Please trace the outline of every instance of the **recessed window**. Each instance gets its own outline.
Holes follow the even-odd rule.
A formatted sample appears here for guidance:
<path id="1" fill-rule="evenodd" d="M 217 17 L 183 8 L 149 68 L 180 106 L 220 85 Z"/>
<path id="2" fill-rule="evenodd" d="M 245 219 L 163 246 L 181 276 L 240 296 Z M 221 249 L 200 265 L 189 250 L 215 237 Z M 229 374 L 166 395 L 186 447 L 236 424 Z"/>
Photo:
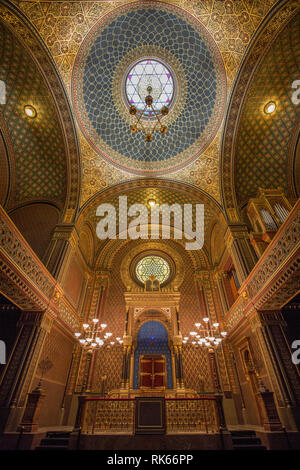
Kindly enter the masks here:
<path id="1" fill-rule="evenodd" d="M 167 281 L 169 277 L 171 272 L 169 263 L 163 258 L 159 256 L 153 255 L 154 256 L 149 255 L 139 260 L 135 268 L 135 272 L 138 280 L 144 283 L 153 276 L 158 280 L 160 284 L 162 284 Z"/>
<path id="2" fill-rule="evenodd" d="M 126 95 L 129 105 L 130 106 L 134 106 L 140 111 L 144 110 L 143 119 L 148 120 L 155 119 L 154 112 L 145 105 L 145 100 L 146 96 L 151 95 L 153 99 L 153 108 L 158 111 L 164 106 L 169 108 L 172 103 L 174 95 L 174 82 L 173 73 L 169 67 L 156 59 L 150 58 L 146 58 L 132 65 L 127 75 L 125 86 Z"/>

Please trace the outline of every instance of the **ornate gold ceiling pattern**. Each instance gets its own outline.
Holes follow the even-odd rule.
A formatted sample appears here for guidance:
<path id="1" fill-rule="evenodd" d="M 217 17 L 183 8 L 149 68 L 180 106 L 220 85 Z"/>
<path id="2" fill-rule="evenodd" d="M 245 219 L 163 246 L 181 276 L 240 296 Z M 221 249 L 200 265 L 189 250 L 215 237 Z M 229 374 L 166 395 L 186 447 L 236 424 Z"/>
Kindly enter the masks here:
<path id="1" fill-rule="evenodd" d="M 240 216 L 239 211 L 234 183 L 234 160 L 236 153 L 236 136 L 240 118 L 246 98 L 245 91 L 250 88 L 253 77 L 253 71 L 261 64 L 261 59 L 265 57 L 266 52 L 270 50 L 270 45 L 284 27 L 299 10 L 299 1 L 295 0 L 286 0 L 277 4 L 272 13 L 257 32 L 251 48 L 248 51 L 243 60 L 242 66 L 236 79 L 235 87 L 229 103 L 222 142 L 221 179 L 223 203 L 228 219 L 233 222 L 238 221 Z M 267 132 L 268 126 L 265 122 L 261 129 L 255 124 L 259 134 L 254 138 L 250 135 L 255 153 L 258 144 L 263 147 L 264 136 L 269 134 L 269 140 L 267 137 L 267 149 L 274 153 L 272 138 L 272 133 Z M 272 71 L 267 78 L 266 99 L 269 99 L 268 94 L 277 91 L 272 89 L 273 83 Z M 262 115 L 262 95 L 261 89 L 258 93 L 260 101 L 256 103 L 255 116 Z M 262 179 L 260 176 L 261 185 L 265 185 L 265 176 L 267 181 L 268 175 L 263 171 Z M 283 102 L 288 102 L 282 87 L 279 95 L 283 98 Z M 285 57 L 282 54 L 279 60 L 284 68 Z M 256 179 L 256 168 L 251 167 L 252 176 Z M 266 159 L 268 165 L 268 156 L 265 148 L 262 149 Z M 252 167 L 252 155 L 250 155 L 248 161 Z M 277 136 L 275 144 L 278 150 L 279 141 Z M 273 67 L 277 68 L 277 64 L 275 60 Z M 276 89 L 280 83 L 277 78 Z M 275 70 L 275 79 L 279 71 Z M 250 134 L 255 131 L 250 127 Z M 277 159 L 276 166 L 281 163 Z M 269 166 L 270 173 L 274 170 Z M 258 138 L 263 139 L 259 143 Z M 240 180 L 244 180 L 242 174 Z M 256 93 L 255 89 L 251 95 Z M 286 134 L 287 129 L 283 130 Z M 285 145 L 286 141 L 281 143 Z M 256 159 L 260 157 L 256 155 Z M 270 121 L 273 120 L 273 115 Z"/>
<path id="2" fill-rule="evenodd" d="M 179 183 L 157 179 L 139 179 L 131 182 L 121 184 L 107 189 L 90 200 L 82 209 L 77 222 L 77 227 L 79 232 L 86 222 L 92 227 L 96 227 L 97 222 L 100 220 L 96 215 L 96 209 L 102 202 L 113 204 L 117 211 L 117 223 L 119 218 L 118 207 L 118 195 L 127 195 L 128 199 L 128 207 L 132 204 L 138 203 L 145 204 L 148 208 L 148 213 L 150 213 L 150 207 L 147 202 L 153 198 L 157 204 L 161 204 L 165 203 L 171 205 L 176 203 L 182 206 L 186 203 L 191 204 L 199 204 L 203 203 L 205 211 L 204 218 L 204 249 L 191 252 L 191 256 L 205 256 L 210 260 L 210 235 L 214 225 L 217 221 L 223 228 L 225 225 L 225 220 L 219 206 L 215 201 L 199 191 L 190 187 L 185 186 Z M 108 246 L 113 246 L 112 252 L 115 256 L 115 250 L 119 248 L 124 242 L 124 240 L 97 240 L 96 252 L 100 253 L 105 253 Z M 185 237 L 181 240 L 175 241 L 185 247 Z M 152 241 L 139 240 L 146 245 Z M 135 241 L 129 240 L 131 244 Z M 165 242 L 161 239 L 159 243 Z M 172 230 L 171 237 L 173 238 Z"/>
<path id="3" fill-rule="evenodd" d="M 118 8 L 104 17 L 93 27 L 85 38 L 77 54 L 73 68 L 72 81 L 72 94 L 73 106 L 79 126 L 89 143 L 99 155 L 116 167 L 140 176 L 166 175 L 186 166 L 197 158 L 207 147 L 219 128 L 225 107 L 226 81 L 224 66 L 218 48 L 206 29 L 192 16 L 172 5 L 145 0 Z M 128 131 L 128 121 L 123 100 L 122 79 L 127 77 L 126 70 L 130 65 L 144 58 L 157 58 L 173 69 L 178 86 L 174 107 L 166 118 L 168 129 L 167 135 L 156 131 L 150 145 L 140 133 L 133 134 Z"/>
<path id="4" fill-rule="evenodd" d="M 292 180 L 294 171 L 292 154 L 289 150 L 289 146 L 295 127 L 299 134 L 300 106 L 292 103 L 292 82 L 300 77 L 300 14 L 298 14 L 284 29 L 270 46 L 251 84 L 243 110 L 239 127 L 235 159 L 235 186 L 238 205 L 248 202 L 249 198 L 255 196 L 259 187 L 270 189 L 276 187 L 282 187 L 286 195 L 295 197 Z M 276 104 L 276 111 L 272 114 L 267 114 L 263 111 L 267 101 L 273 100 Z"/>
<path id="5" fill-rule="evenodd" d="M 53 158 L 45 159 L 45 151 L 49 150 L 49 137 L 45 144 L 45 148 L 35 149 L 33 157 L 29 152 L 34 140 L 42 141 L 40 133 L 44 130 L 47 136 L 50 129 L 57 124 L 61 128 L 56 132 L 50 132 L 51 138 L 56 135 L 53 144 L 53 150 L 61 142 L 62 148 L 58 162 L 60 161 L 60 157 L 65 156 L 64 168 L 67 170 L 63 172 L 66 177 L 65 183 L 57 185 L 52 188 L 53 200 L 57 201 L 57 197 L 63 189 L 66 196 L 63 215 L 64 221 L 70 223 L 74 218 L 78 207 L 80 196 L 80 156 L 75 128 L 70 107 L 59 75 L 50 54 L 31 24 L 18 9 L 14 7 L 10 1 L 2 0 L 0 7 L 0 18 L 22 45 L 24 51 L 24 55 L 28 60 L 24 68 L 25 80 L 20 73 L 17 93 L 28 101 L 31 100 L 31 105 L 38 105 L 36 121 L 43 117 L 44 121 L 38 130 L 33 130 L 37 125 L 32 125 L 31 142 L 21 153 L 22 158 L 27 153 L 29 158 L 26 162 L 26 176 L 28 180 L 28 186 L 25 197 L 30 199 L 32 193 L 30 189 L 32 182 L 39 185 L 39 191 L 43 191 L 50 185 L 45 180 L 45 188 L 35 173 L 44 164 L 49 168 L 53 168 L 53 174 L 49 177 L 51 186 L 53 175 L 57 176 L 57 171 L 53 166 Z M 40 89 L 36 88 L 36 82 L 30 83 L 30 79 L 26 74 L 26 67 L 37 68 L 41 84 Z M 8 149 L 13 154 L 15 149 L 10 138 L 8 138 Z M 39 154 L 44 157 L 44 162 L 40 158 L 36 164 L 32 164 L 32 159 Z M 16 87 L 11 75 L 8 80 L 9 86 Z M 45 200 L 44 193 L 34 197 Z M 57 139 L 59 131 L 62 138 Z M 8 99 L 14 97 L 11 92 Z M 16 129 L 12 128 L 15 136 Z M 25 130 L 22 126 L 21 133 Z M 59 178 L 63 175 L 60 171 Z M 13 68 L 17 66 L 15 62 Z M 49 200 L 49 195 L 45 198 Z"/>
<path id="6" fill-rule="evenodd" d="M 10 163 L 10 192 L 6 209 L 10 209 L 18 204 L 34 200 L 40 200 L 53 201 L 61 207 L 66 196 L 66 157 L 63 137 L 55 107 L 52 98 L 41 73 L 31 56 L 19 39 L 0 20 L 0 53 L 1 57 L 0 78 L 6 85 L 6 104 L 0 106 L 0 122 L 8 148 L 8 152 Z M 24 105 L 33 105 L 38 111 L 37 117 L 33 119 L 28 118 L 24 112 Z"/>
<path id="7" fill-rule="evenodd" d="M 73 2 L 55 1 L 32 1 L 14 0 L 15 4 L 22 10 L 36 28 L 45 42 L 51 53 L 68 89 L 70 88 L 72 70 L 75 57 L 85 36 L 101 17 L 116 8 L 130 2 L 82 1 Z M 243 54 L 259 24 L 272 6 L 277 0 L 264 1 L 256 0 L 215 1 L 211 0 L 171 0 L 167 2 L 187 10 L 203 23 L 216 42 L 221 53 L 225 66 L 229 93 Z M 220 148 L 220 139 L 221 131 L 209 147 L 195 162 L 185 169 L 172 174 L 172 179 L 184 181 L 197 185 L 219 200 L 219 186 L 218 163 Z M 81 147 L 83 172 L 82 179 L 82 203 L 98 191 L 116 182 L 128 180 L 130 176 L 114 168 L 102 160 L 88 144 Z"/>

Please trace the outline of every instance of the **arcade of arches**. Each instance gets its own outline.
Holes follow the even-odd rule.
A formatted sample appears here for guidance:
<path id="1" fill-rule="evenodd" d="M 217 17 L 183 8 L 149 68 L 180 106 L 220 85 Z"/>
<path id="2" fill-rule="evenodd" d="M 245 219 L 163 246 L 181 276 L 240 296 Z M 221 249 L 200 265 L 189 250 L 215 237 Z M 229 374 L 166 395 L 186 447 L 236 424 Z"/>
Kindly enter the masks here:
<path id="1" fill-rule="evenodd" d="M 228 449 L 234 445 L 233 432 L 252 431 L 266 448 L 300 448 L 300 376 L 295 341 L 300 341 L 299 269 L 300 124 L 300 6 L 298 0 L 172 0 L 158 1 L 96 0 L 60 1 L 32 0 L 0 0 L 0 300 L 0 448 L 14 448 L 20 428 L 27 434 L 22 446 L 34 449 L 45 435 L 41 430 L 82 428 L 81 448 L 105 448 L 105 439 L 89 444 L 89 437 L 125 432 L 134 439 L 143 432 L 143 423 L 134 422 L 134 408 L 142 405 L 141 398 L 156 401 L 167 410 L 162 426 L 167 448 L 172 449 L 172 435 L 182 439 L 180 448 L 220 448 L 219 430 Z M 185 203 L 204 208 L 203 247 L 188 250 L 186 246 L 200 226 L 193 211 L 190 230 L 180 223 Z M 123 228 L 127 213 L 120 201 L 126 195 L 128 209 L 135 203 L 146 214 L 138 230 Z M 101 239 L 98 230 L 100 204 L 106 204 L 107 228 L 115 225 L 114 237 Z M 154 206 L 162 211 L 154 224 L 150 214 Z M 143 102 L 150 92 L 155 112 Z M 108 207 L 115 209 L 108 217 Z M 151 238 L 152 229 L 159 235 Z"/>

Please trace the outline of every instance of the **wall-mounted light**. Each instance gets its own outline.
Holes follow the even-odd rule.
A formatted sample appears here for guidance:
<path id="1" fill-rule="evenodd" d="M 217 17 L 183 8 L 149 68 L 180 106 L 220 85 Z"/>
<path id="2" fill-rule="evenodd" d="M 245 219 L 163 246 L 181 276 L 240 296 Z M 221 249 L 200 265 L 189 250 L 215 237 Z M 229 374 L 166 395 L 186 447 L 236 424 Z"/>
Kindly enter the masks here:
<path id="1" fill-rule="evenodd" d="M 272 114 L 276 109 L 276 103 L 273 101 L 271 101 L 267 103 L 264 108 L 264 112 L 267 114 Z"/>
<path id="2" fill-rule="evenodd" d="M 31 105 L 25 105 L 24 107 L 24 111 L 27 117 L 31 118 L 35 118 L 37 116 L 37 112 L 35 108 Z"/>

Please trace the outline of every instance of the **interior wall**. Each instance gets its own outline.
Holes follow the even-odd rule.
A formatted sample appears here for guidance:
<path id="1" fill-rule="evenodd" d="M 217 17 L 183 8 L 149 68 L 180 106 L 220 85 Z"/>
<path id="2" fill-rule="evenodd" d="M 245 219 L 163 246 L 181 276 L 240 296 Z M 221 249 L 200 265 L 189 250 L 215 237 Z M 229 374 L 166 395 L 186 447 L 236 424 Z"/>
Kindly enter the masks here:
<path id="1" fill-rule="evenodd" d="M 45 343 L 39 361 L 38 365 L 43 361 L 48 360 L 52 363 L 52 367 L 44 374 L 42 385 L 45 395 L 45 397 L 42 402 L 39 420 L 39 426 L 53 426 L 59 424 L 61 407 L 69 369 L 72 357 L 73 346 L 74 344 L 73 340 L 55 325 L 53 325 L 52 329 L 45 339 Z M 32 387 L 33 390 L 37 385 L 41 374 L 41 370 L 38 366 L 35 378 Z"/>
<path id="2" fill-rule="evenodd" d="M 60 213 L 59 211 L 54 205 L 45 203 L 33 203 L 17 208 L 8 214 L 26 240 L 41 260 L 42 259 L 51 240 L 52 234 L 55 227 L 58 222 Z"/>
<path id="3" fill-rule="evenodd" d="M 63 285 L 66 295 L 74 306 L 77 309 L 80 299 L 83 285 L 84 281 L 84 270 L 80 262 L 76 253 L 73 253 L 71 258 L 67 269 L 65 275 Z"/>
<path id="4" fill-rule="evenodd" d="M 117 254 L 114 259 L 111 268 L 111 274 L 110 285 L 106 303 L 105 312 L 102 320 L 107 324 L 107 331 L 111 331 L 114 335 L 122 337 L 124 333 L 124 329 L 126 312 L 126 307 L 124 297 L 125 288 L 121 282 L 120 277 L 120 268 L 123 258 L 134 245 L 141 244 L 141 251 L 148 249 L 147 243 L 140 241 L 127 243 Z M 181 245 L 171 240 L 167 242 L 176 250 L 182 258 L 185 269 L 184 279 L 180 288 L 181 298 L 179 307 L 179 311 L 181 326 L 181 330 L 184 337 L 191 331 L 195 329 L 194 325 L 199 319 L 201 314 L 199 305 L 194 277 L 194 268 L 187 251 Z M 185 386 L 194 390 L 199 390 L 200 382 L 204 380 L 205 384 L 205 389 L 208 391 L 213 389 L 209 365 L 206 353 L 202 349 L 184 345 L 183 350 L 183 363 L 185 382 Z M 106 387 L 107 390 L 115 389 L 120 387 L 121 379 L 122 358 L 123 350 L 119 346 L 115 345 L 108 352 L 100 350 L 95 363 L 94 372 L 93 391 L 99 391 L 101 387 L 101 377 L 109 372 L 107 376 Z M 167 252 L 167 246 L 163 247 Z"/>

